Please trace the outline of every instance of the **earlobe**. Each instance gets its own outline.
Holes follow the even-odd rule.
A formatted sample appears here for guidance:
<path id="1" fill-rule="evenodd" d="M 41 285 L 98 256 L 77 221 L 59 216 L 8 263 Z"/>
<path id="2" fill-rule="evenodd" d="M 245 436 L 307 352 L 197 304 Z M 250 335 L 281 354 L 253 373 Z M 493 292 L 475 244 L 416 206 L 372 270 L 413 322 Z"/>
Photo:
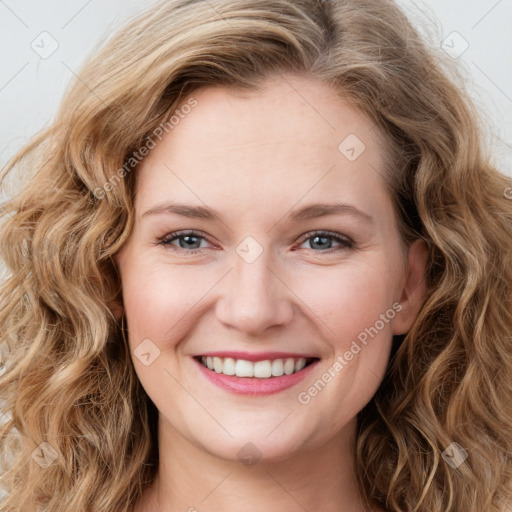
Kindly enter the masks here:
<path id="1" fill-rule="evenodd" d="M 408 270 L 400 301 L 402 309 L 395 318 L 393 325 L 393 335 L 399 335 L 407 333 L 412 326 L 422 306 L 426 291 L 425 271 L 428 260 L 429 254 L 428 248 L 424 241 L 418 239 L 411 244 L 408 255 Z"/>

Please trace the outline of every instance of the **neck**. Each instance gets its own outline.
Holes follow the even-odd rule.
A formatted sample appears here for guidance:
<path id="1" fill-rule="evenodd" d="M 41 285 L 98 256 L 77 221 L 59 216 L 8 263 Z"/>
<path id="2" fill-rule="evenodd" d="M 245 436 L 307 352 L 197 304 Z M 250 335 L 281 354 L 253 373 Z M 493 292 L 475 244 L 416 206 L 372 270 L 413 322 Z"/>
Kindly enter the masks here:
<path id="1" fill-rule="evenodd" d="M 327 512 L 371 512 L 362 505 L 354 474 L 353 449 L 356 423 L 355 419 L 343 428 L 337 436 L 317 448 L 305 453 L 299 449 L 286 460 L 276 461 L 265 461 L 264 454 L 260 461 L 257 456 L 251 461 L 227 460 L 218 457 L 184 439 L 164 418 L 159 419 L 159 447 L 160 461 L 155 482 L 146 490 L 133 512 L 175 512 L 179 511 L 198 512 L 209 511 L 226 512 L 242 508 L 246 512 L 258 512 L 262 510 L 269 512 L 320 510 Z"/>

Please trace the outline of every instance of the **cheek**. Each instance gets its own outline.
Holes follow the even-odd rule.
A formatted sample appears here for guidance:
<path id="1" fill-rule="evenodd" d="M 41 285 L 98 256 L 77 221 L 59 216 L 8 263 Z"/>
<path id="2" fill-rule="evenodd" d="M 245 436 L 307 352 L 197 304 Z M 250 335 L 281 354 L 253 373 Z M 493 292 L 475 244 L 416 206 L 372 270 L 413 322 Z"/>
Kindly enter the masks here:
<path id="1" fill-rule="evenodd" d="M 331 268 L 327 274 L 323 271 L 311 274 L 310 287 L 301 289 L 308 305 L 318 318 L 316 322 L 329 349 L 329 358 L 319 374 L 301 388 L 298 398 L 301 404 L 312 404 L 320 410 L 333 408 L 331 419 L 338 427 L 358 413 L 378 389 L 387 368 L 392 340 L 392 323 L 400 307 L 393 299 L 395 288 L 393 270 L 385 263 L 385 259 L 375 258 L 371 261 L 349 268 Z"/>
<path id="2" fill-rule="evenodd" d="M 167 348 L 189 330 L 189 322 L 200 307 L 201 299 L 206 296 L 218 280 L 207 267 L 167 265 L 162 263 L 146 264 L 142 265 L 135 262 L 123 273 L 123 297 L 130 335 L 130 344 L 134 347 L 139 340 L 150 338 L 161 349 Z"/>
<path id="3" fill-rule="evenodd" d="M 325 269 L 311 274 L 309 293 L 305 286 L 301 292 L 307 295 L 307 303 L 318 317 L 314 327 L 320 327 L 327 358 L 319 371 L 298 388 L 297 399 L 310 416 L 329 418 L 328 431 L 337 431 L 358 414 L 374 395 L 383 379 L 388 363 L 392 337 L 391 321 L 397 312 L 393 308 L 392 278 L 390 269 L 374 255 L 373 259 L 357 265 Z"/>
<path id="4" fill-rule="evenodd" d="M 378 328 L 388 334 L 391 330 L 391 323 L 386 322 L 383 327 L 379 321 L 381 315 L 392 309 L 394 288 L 391 269 L 382 262 L 375 258 L 356 265 L 335 267 L 319 268 L 309 272 L 306 280 L 302 279 L 300 284 L 296 280 L 297 295 L 304 298 L 304 302 L 317 318 L 316 323 L 321 325 L 326 337 L 331 340 L 337 352 L 341 350 L 361 333 L 378 322 Z M 393 309 L 385 319 L 390 321 L 394 315 Z"/>
<path id="5" fill-rule="evenodd" d="M 142 385 L 160 410 L 165 410 L 169 392 L 179 395 L 180 389 L 170 375 L 176 375 L 177 370 L 175 352 L 181 349 L 180 341 L 187 337 L 194 328 L 197 318 L 197 314 L 202 304 L 201 299 L 205 297 L 218 280 L 204 269 L 181 266 L 173 266 L 156 262 L 149 264 L 139 264 L 134 260 L 128 261 L 122 276 L 123 298 L 129 335 L 128 339 L 135 370 Z"/>

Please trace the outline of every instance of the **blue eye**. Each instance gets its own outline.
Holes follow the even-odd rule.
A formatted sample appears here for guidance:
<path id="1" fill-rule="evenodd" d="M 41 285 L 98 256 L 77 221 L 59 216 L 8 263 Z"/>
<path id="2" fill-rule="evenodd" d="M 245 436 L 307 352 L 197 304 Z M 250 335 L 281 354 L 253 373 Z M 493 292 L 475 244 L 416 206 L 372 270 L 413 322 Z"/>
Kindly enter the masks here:
<path id="1" fill-rule="evenodd" d="M 310 242 L 310 249 L 316 252 L 332 252 L 344 249 L 352 249 L 355 243 L 349 238 L 332 232 L 324 231 L 313 231 L 307 233 L 301 237 L 301 245 L 307 242 Z M 206 238 L 197 231 L 185 231 L 181 232 L 172 232 L 159 240 L 158 244 L 169 248 L 178 252 L 183 252 L 189 254 L 194 254 L 199 252 L 206 247 L 201 245 L 201 242 L 207 242 Z M 333 247 L 333 241 L 339 244 Z M 178 244 L 173 243 L 178 240 Z"/>
<path id="2" fill-rule="evenodd" d="M 301 246 L 303 243 L 310 242 L 311 250 L 320 249 L 326 249 L 319 252 L 334 252 L 331 250 L 350 249 L 354 247 L 354 243 L 350 238 L 339 235 L 340 234 L 324 231 L 316 231 L 314 232 L 310 232 L 306 234 L 300 239 L 302 240 Z M 332 240 L 340 244 L 339 246 L 332 248 Z"/>
<path id="3" fill-rule="evenodd" d="M 191 231 L 187 232 L 179 232 L 171 233 L 159 241 L 164 246 L 171 246 L 177 247 L 178 250 L 183 250 L 187 252 L 192 254 L 199 251 L 200 247 L 201 240 L 206 240 L 204 236 L 199 235 L 195 231 Z M 176 240 L 178 240 L 178 246 L 172 243 Z"/>

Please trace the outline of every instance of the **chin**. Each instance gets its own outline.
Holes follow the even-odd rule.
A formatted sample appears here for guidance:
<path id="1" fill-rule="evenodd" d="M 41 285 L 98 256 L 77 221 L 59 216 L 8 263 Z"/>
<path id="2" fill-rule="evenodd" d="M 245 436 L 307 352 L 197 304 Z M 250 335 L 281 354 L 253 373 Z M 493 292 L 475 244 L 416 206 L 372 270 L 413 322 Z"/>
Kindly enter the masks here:
<path id="1" fill-rule="evenodd" d="M 243 432 L 238 433 L 230 430 L 234 438 L 224 435 L 202 439 L 196 439 L 196 446 L 211 455 L 232 462 L 241 462 L 249 467 L 256 464 L 281 462 L 313 448 L 323 442 L 319 438 L 316 443 L 311 438 L 303 429 L 299 428 L 295 431 L 288 429 L 279 430 L 280 426 L 276 428 L 277 422 L 271 428 L 268 424 L 263 428 L 250 429 L 246 427 Z"/>

